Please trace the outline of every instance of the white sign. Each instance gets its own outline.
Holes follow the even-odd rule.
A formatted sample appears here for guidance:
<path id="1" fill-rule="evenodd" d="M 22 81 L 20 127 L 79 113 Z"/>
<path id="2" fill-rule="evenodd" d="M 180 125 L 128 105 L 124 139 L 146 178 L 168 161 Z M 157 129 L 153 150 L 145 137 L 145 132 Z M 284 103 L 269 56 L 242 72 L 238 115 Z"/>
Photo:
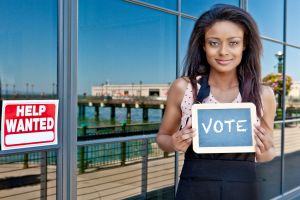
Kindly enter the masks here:
<path id="1" fill-rule="evenodd" d="M 193 139 L 193 148 L 196 153 L 232 153 L 251 152 L 255 152 L 255 147 L 254 132 L 253 128 L 256 121 L 256 108 L 254 104 L 250 103 L 221 103 L 219 104 L 194 104 L 192 107 L 192 127 L 197 129 L 198 133 Z"/>
<path id="2" fill-rule="evenodd" d="M 29 147 L 43 146 L 48 145 L 53 145 L 57 144 L 57 132 L 58 104 L 58 100 L 4 100 L 2 109 L 1 132 L 1 150 L 17 149 Z"/>

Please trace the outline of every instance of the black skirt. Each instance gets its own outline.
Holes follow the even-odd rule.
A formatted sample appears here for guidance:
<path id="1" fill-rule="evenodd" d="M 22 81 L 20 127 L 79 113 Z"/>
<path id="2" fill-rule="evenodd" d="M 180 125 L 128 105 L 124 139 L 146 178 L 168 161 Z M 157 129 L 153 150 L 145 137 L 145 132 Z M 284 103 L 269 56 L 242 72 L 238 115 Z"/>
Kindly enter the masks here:
<path id="1" fill-rule="evenodd" d="M 196 199 L 205 200 L 255 200 L 259 199 L 257 192 L 255 162 L 247 161 L 221 160 L 199 159 L 185 159 L 176 195 L 176 200 L 192 200 Z"/>

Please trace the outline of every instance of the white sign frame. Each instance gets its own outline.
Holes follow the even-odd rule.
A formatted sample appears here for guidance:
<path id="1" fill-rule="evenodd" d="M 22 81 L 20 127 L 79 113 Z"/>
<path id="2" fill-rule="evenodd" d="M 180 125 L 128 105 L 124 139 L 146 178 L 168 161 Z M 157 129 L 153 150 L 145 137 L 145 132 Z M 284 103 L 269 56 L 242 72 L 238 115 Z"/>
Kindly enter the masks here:
<path id="1" fill-rule="evenodd" d="M 256 112 L 256 108 L 254 104 L 252 103 L 224 103 L 212 104 L 209 103 L 205 104 L 193 104 L 192 107 L 192 127 L 196 129 L 198 132 L 198 110 L 201 109 L 224 109 L 245 108 L 250 109 L 250 113 L 251 115 L 250 117 L 252 125 L 252 146 L 237 146 L 215 147 L 200 147 L 199 144 L 199 132 L 193 139 L 193 150 L 197 153 L 201 154 L 206 153 L 238 153 L 251 152 L 255 152 L 255 147 L 256 143 L 254 137 L 254 125 L 257 119 Z"/>

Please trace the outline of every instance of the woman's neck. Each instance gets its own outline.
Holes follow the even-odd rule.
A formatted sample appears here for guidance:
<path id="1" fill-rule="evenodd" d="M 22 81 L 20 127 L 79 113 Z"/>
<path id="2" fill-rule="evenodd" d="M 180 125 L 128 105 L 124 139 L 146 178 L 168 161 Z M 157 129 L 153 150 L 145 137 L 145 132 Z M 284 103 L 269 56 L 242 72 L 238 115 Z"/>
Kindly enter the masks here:
<path id="1" fill-rule="evenodd" d="M 238 87 L 239 84 L 236 72 L 224 73 L 219 73 L 214 71 L 210 71 L 209 78 L 209 80 L 208 81 L 210 86 L 216 87 L 220 89 L 221 90 L 227 90 L 236 87 Z"/>

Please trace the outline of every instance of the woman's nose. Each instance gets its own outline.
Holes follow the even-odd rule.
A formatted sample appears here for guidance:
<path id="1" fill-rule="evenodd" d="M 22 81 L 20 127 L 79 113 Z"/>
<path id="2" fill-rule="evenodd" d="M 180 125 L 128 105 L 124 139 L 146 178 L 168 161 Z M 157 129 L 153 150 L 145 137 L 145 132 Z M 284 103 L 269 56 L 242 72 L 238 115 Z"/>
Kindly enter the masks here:
<path id="1" fill-rule="evenodd" d="M 228 55 L 228 48 L 226 44 L 222 44 L 220 47 L 219 54 L 222 55 Z"/>

